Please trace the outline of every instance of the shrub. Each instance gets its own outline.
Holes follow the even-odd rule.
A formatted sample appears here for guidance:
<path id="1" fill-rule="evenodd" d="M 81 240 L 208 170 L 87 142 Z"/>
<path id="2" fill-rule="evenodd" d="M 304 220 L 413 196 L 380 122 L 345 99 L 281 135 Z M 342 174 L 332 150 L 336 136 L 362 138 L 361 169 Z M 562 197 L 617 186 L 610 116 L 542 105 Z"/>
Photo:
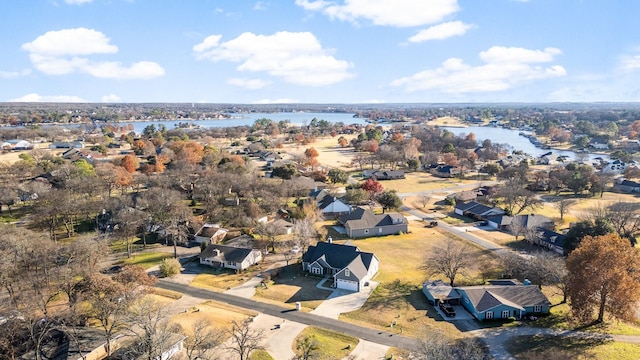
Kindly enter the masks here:
<path id="1" fill-rule="evenodd" d="M 160 277 L 172 277 L 180 273 L 181 266 L 178 260 L 173 258 L 167 258 L 162 260 L 161 264 L 159 265 Z"/>

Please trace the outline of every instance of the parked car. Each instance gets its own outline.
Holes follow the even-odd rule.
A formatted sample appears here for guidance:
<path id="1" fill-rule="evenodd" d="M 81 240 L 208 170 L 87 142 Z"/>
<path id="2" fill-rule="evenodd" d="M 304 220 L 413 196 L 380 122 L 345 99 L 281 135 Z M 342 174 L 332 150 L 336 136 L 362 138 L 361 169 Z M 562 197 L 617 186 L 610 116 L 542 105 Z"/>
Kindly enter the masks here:
<path id="1" fill-rule="evenodd" d="M 447 317 L 455 317 L 456 313 L 455 314 L 455 309 L 450 305 L 444 303 L 440 303 L 439 305 L 440 309 L 444 312 Z"/>

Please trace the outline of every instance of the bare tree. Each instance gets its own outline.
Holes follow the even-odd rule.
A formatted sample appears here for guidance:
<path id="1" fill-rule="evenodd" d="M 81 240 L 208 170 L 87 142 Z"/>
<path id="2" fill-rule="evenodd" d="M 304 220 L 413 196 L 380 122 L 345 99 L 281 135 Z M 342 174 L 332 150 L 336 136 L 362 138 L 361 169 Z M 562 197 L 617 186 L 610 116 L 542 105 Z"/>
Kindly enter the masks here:
<path id="1" fill-rule="evenodd" d="M 426 208 L 426 207 L 430 202 L 432 198 L 432 196 L 428 195 L 419 195 L 417 199 L 417 203 L 420 205 L 422 209 Z"/>
<path id="2" fill-rule="evenodd" d="M 476 339 L 466 338 L 454 341 L 447 338 L 445 334 L 438 332 L 427 332 L 425 336 L 418 342 L 418 346 L 412 353 L 414 359 L 419 360 L 447 360 L 454 359 L 477 360 L 482 360 L 486 358 L 486 355 L 482 345 Z"/>
<path id="3" fill-rule="evenodd" d="M 454 286 L 455 277 L 463 270 L 469 267 L 473 264 L 475 259 L 467 246 L 450 240 L 443 246 L 438 246 L 433 248 L 423 267 L 429 271 L 442 274 L 449 279 L 451 286 Z"/>
<path id="4" fill-rule="evenodd" d="M 224 333 L 216 329 L 212 328 L 208 321 L 204 319 L 200 319 L 194 323 L 189 330 L 181 332 L 188 337 L 184 343 L 186 356 L 190 360 L 213 360 L 215 357 L 214 352 L 214 348 L 222 343 Z"/>
<path id="5" fill-rule="evenodd" d="M 515 240 L 517 241 L 519 236 L 524 234 L 526 230 L 526 227 L 524 221 L 524 217 L 518 216 L 513 216 L 511 222 L 508 226 L 510 233 L 515 236 Z"/>
<path id="6" fill-rule="evenodd" d="M 302 251 L 306 251 L 309 245 L 311 240 L 317 238 L 317 232 L 313 222 L 310 219 L 306 218 L 304 219 L 297 220 L 294 222 L 293 233 L 298 237 Z"/>
<path id="7" fill-rule="evenodd" d="M 261 342 L 264 337 L 263 332 L 254 330 L 250 326 L 253 318 L 247 318 L 243 321 L 233 320 L 231 329 L 228 332 L 231 337 L 231 344 L 227 349 L 237 354 L 240 360 L 248 360 L 252 351 L 263 349 Z"/>
<path id="8" fill-rule="evenodd" d="M 303 338 L 297 340 L 296 345 L 296 349 L 300 354 L 295 357 L 294 360 L 311 360 L 316 358 L 317 354 L 320 349 L 319 343 L 315 337 L 311 336 L 306 336 Z"/>
<path id="9" fill-rule="evenodd" d="M 128 348 L 125 352 L 129 355 L 148 360 L 156 360 L 172 345 L 168 342 L 172 336 L 176 334 L 177 329 L 168 323 L 168 309 L 165 305 L 145 296 L 132 304 L 127 310 L 125 318 L 126 322 L 125 332 L 135 339 L 135 346 Z"/>
<path id="10" fill-rule="evenodd" d="M 573 205 L 575 205 L 576 201 L 577 200 L 571 199 L 562 199 L 554 204 L 554 206 L 559 212 L 561 221 L 563 220 L 564 216 Z"/>

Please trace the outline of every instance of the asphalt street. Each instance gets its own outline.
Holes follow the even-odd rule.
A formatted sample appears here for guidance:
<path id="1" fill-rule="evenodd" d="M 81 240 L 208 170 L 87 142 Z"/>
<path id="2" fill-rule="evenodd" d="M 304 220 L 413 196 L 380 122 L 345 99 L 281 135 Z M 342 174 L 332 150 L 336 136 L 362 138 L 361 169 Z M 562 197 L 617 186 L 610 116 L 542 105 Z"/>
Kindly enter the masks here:
<path id="1" fill-rule="evenodd" d="M 204 289 L 197 288 L 164 280 L 159 280 L 155 287 L 157 287 L 182 293 L 195 297 L 207 300 L 214 300 L 284 319 L 349 335 L 371 342 L 406 349 L 414 349 L 417 340 L 399 335 L 395 330 L 389 331 L 382 331 L 363 327 L 333 319 L 308 313 L 296 311 L 294 304 L 289 308 L 279 306 L 260 302 L 228 294 L 215 292 Z"/>

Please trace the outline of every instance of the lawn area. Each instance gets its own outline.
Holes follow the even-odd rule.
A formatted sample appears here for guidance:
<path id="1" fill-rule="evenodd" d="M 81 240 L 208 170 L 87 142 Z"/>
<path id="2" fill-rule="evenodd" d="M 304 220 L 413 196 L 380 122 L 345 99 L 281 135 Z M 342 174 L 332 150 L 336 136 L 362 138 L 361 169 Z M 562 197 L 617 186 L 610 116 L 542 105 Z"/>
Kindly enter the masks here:
<path id="1" fill-rule="evenodd" d="M 297 351 L 296 344 L 301 341 L 306 337 L 311 337 L 318 345 L 319 349 L 313 358 L 319 360 L 339 360 L 347 357 L 359 342 L 358 338 L 315 327 L 307 327 L 297 336 L 292 346 L 295 353 L 299 355 L 302 353 Z"/>
<path id="2" fill-rule="evenodd" d="M 229 328 L 233 320 L 241 321 L 250 316 L 257 316 L 256 312 L 246 309 L 236 307 L 226 304 L 213 301 L 208 301 L 190 308 L 185 312 L 179 313 L 171 318 L 171 322 L 179 325 L 188 332 L 192 329 L 194 324 L 198 321 L 203 319 L 216 328 L 222 330 Z"/>
<path id="3" fill-rule="evenodd" d="M 458 338 L 462 335 L 453 324 L 444 320 L 427 301 L 419 286 L 396 281 L 389 283 L 381 283 L 374 291 L 361 309 L 340 315 L 340 320 L 368 327 L 372 327 L 384 331 L 410 337 L 418 338 L 427 331 L 439 331 L 452 338 Z M 390 326 L 395 323 L 394 328 Z"/>
<path id="4" fill-rule="evenodd" d="M 306 312 L 316 309 L 331 293 L 331 291 L 316 288 L 317 283 L 323 279 L 309 276 L 301 271 L 301 264 L 291 264 L 280 269 L 279 274 L 272 278 L 272 281 L 267 288 L 260 287 L 256 289 L 255 300 L 273 303 L 279 305 L 288 305 L 293 307 L 296 302 L 301 302 L 302 310 Z"/>
<path id="5" fill-rule="evenodd" d="M 190 284 L 191 286 L 209 289 L 215 291 L 224 291 L 236 286 L 241 285 L 261 272 L 264 268 L 263 264 L 258 264 L 252 266 L 240 273 L 235 273 L 235 271 L 231 269 L 220 269 L 198 264 L 198 274 Z"/>
<path id="6" fill-rule="evenodd" d="M 249 360 L 273 360 L 273 357 L 265 350 L 257 350 L 253 352 L 249 355 Z"/>
<path id="7" fill-rule="evenodd" d="M 173 257 L 173 255 L 169 253 L 163 252 L 160 253 L 156 252 L 146 252 L 142 253 L 132 254 L 132 257 L 121 260 L 122 265 L 140 265 L 147 269 L 152 267 L 161 263 L 163 259 Z"/>
<path id="8" fill-rule="evenodd" d="M 424 172 L 405 173 L 405 179 L 391 180 L 385 180 L 380 182 L 385 190 L 395 190 L 400 193 L 411 193 L 455 187 L 464 184 L 470 184 L 478 182 L 473 180 L 443 178 L 437 177 Z"/>
<path id="9" fill-rule="evenodd" d="M 432 306 L 428 304 L 421 288 L 423 281 L 430 277 L 421 267 L 426 256 L 432 247 L 443 244 L 447 241 L 465 242 L 435 228 L 425 228 L 421 221 L 410 222 L 410 233 L 396 236 L 379 237 L 353 241 L 362 251 L 375 253 L 380 261 L 379 273 L 372 280 L 379 281 L 379 285 L 362 308 L 356 311 L 340 315 L 340 319 L 346 321 L 387 331 L 400 332 L 405 336 L 419 337 L 427 329 L 436 329 L 454 338 L 460 337 L 460 333 L 455 326 L 441 318 Z M 472 270 L 456 279 L 459 284 L 472 284 L 478 282 L 478 270 Z M 491 257 L 484 250 L 470 246 L 471 251 L 477 252 L 478 264 L 485 257 Z M 397 325 L 392 329 L 389 325 L 395 321 Z M 442 277 L 434 275 L 434 279 Z"/>
<path id="10" fill-rule="evenodd" d="M 380 262 L 379 273 L 372 279 L 382 283 L 390 283 L 397 280 L 419 287 L 430 275 L 421 269 L 426 256 L 434 246 L 442 245 L 449 241 L 455 241 L 466 244 L 467 242 L 456 238 L 452 238 L 449 233 L 443 232 L 436 228 L 426 228 L 422 221 L 411 221 L 409 225 L 409 233 L 405 234 L 382 237 L 376 237 L 353 241 L 353 244 L 363 251 L 375 253 Z M 473 282 L 477 273 L 473 271 L 458 279 L 458 283 Z M 484 250 L 470 246 L 471 250 L 477 252 L 478 257 L 488 256 Z"/>
<path id="11" fill-rule="evenodd" d="M 506 349 L 517 359 L 591 359 L 634 360 L 640 358 L 640 345 L 616 342 L 608 340 L 593 338 L 586 339 L 567 336 L 550 336 L 537 335 L 533 336 L 522 336 L 512 338 L 506 345 Z"/>

